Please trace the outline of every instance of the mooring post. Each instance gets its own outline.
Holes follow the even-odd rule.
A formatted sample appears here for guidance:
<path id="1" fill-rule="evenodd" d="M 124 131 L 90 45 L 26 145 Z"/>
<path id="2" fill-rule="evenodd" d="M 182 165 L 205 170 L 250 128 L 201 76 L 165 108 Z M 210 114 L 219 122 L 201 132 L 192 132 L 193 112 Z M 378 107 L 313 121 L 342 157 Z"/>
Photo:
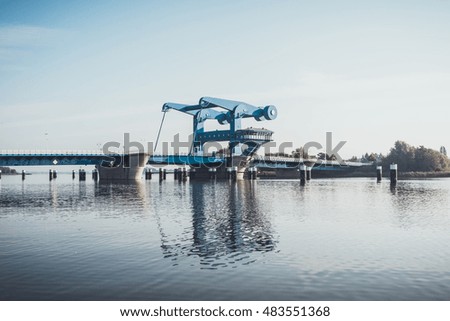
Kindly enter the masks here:
<path id="1" fill-rule="evenodd" d="M 178 169 L 176 168 L 173 170 L 174 180 L 177 180 L 178 176 Z"/>
<path id="2" fill-rule="evenodd" d="M 189 172 L 189 176 L 190 180 L 191 180 L 195 179 L 196 172 L 195 168 L 190 168 Z"/>
<path id="3" fill-rule="evenodd" d="M 151 180 L 152 176 L 152 173 L 150 168 L 146 168 L 145 173 L 145 179 L 147 180 Z"/>
<path id="4" fill-rule="evenodd" d="M 312 167 L 308 166 L 306 168 L 306 180 L 309 181 L 311 180 L 312 176 Z"/>
<path id="5" fill-rule="evenodd" d="M 25 170 L 22 170 L 22 180 L 25 180 L 25 174 L 26 176 L 25 171 Z"/>
<path id="6" fill-rule="evenodd" d="M 99 180 L 98 179 L 98 170 L 96 169 L 95 168 L 92 172 L 92 179 L 95 181 Z"/>
<path id="7" fill-rule="evenodd" d="M 238 168 L 237 166 L 233 166 L 231 169 L 231 179 L 232 181 L 236 181 L 237 180 L 237 176 Z"/>
<path id="8" fill-rule="evenodd" d="M 165 169 L 163 169 L 163 180 L 166 180 L 167 172 L 167 170 Z"/>
<path id="9" fill-rule="evenodd" d="M 56 179 L 57 177 L 57 171 L 55 170 L 53 170 L 53 179 Z"/>
<path id="10" fill-rule="evenodd" d="M 159 181 L 161 182 L 163 179 L 163 173 L 162 168 L 159 168 Z"/>
<path id="11" fill-rule="evenodd" d="M 80 169 L 79 172 L 79 181 L 85 181 L 86 179 L 86 172 L 82 169 Z"/>
<path id="12" fill-rule="evenodd" d="M 186 168 L 183 168 L 182 177 L 183 181 L 186 181 L 187 179 L 187 173 Z"/>
<path id="13" fill-rule="evenodd" d="M 377 182 L 381 182 L 382 180 L 382 166 L 377 166 L 376 169 L 377 178 Z"/>
<path id="14" fill-rule="evenodd" d="M 305 184 L 306 180 L 306 166 L 304 165 L 300 165 L 300 182 L 303 186 Z"/>
<path id="15" fill-rule="evenodd" d="M 210 179 L 215 180 L 217 177 L 217 172 L 216 168 L 210 168 L 209 171 L 210 175 Z"/>
<path id="16" fill-rule="evenodd" d="M 391 164 L 390 167 L 390 179 L 391 185 L 394 185 L 394 187 L 397 183 L 397 178 L 398 176 L 397 171 L 398 169 L 397 164 Z"/>
<path id="17" fill-rule="evenodd" d="M 1 180 L 2 173 L 1 169 L 0 172 L 0 178 Z"/>
<path id="18" fill-rule="evenodd" d="M 72 170 L 72 179 L 75 179 L 75 170 Z"/>
<path id="19" fill-rule="evenodd" d="M 49 180 L 51 181 L 53 178 L 53 174 L 51 168 L 49 171 Z"/>

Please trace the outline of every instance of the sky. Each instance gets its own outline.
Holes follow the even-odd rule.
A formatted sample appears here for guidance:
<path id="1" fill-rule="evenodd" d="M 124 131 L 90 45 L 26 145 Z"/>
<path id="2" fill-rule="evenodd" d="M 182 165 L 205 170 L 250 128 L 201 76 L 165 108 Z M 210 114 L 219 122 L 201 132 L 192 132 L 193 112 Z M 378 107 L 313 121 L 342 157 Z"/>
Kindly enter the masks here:
<path id="1" fill-rule="evenodd" d="M 449 0 L 367 1 L 308 0 L 283 1 L 92 1 L 0 0 L 0 150 L 95 150 L 108 141 L 123 142 L 123 133 L 130 133 L 130 139 L 144 143 L 155 141 L 162 115 L 161 108 L 165 102 L 196 104 L 200 97 L 207 96 L 243 101 L 256 106 L 275 105 L 278 110 L 278 119 L 261 123 L 246 120 L 248 126 L 261 126 L 273 130 L 276 143 L 291 142 L 295 148 L 313 140 L 325 145 L 326 132 L 333 132 L 334 146 L 340 141 L 348 141 L 339 153 L 344 158 L 369 152 L 387 153 L 396 140 L 437 149 L 442 145 L 450 148 L 450 6 Z M 170 142 L 176 133 L 185 138 L 192 130 L 192 117 L 171 110 L 167 115 L 160 139 Z M 206 128 L 218 128 L 215 123 Z"/>

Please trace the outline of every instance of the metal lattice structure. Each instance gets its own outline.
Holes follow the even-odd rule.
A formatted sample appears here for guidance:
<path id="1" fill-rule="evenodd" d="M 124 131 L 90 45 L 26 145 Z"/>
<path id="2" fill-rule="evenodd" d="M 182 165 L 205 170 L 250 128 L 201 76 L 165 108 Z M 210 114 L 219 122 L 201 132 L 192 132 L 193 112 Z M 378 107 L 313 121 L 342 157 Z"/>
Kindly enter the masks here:
<path id="1" fill-rule="evenodd" d="M 257 121 L 270 120 L 274 120 L 277 116 L 277 110 L 275 106 L 271 105 L 259 107 L 242 102 L 210 97 L 202 97 L 197 105 L 191 105 L 176 103 L 165 103 L 161 109 L 165 113 L 172 109 L 191 115 L 193 119 L 193 143 L 190 154 L 196 156 L 203 156 L 203 146 L 209 142 L 218 142 L 225 141 L 229 142 L 229 146 L 230 156 L 238 155 L 241 156 L 251 156 L 257 151 L 259 147 L 265 143 L 272 141 L 272 131 L 260 128 L 253 128 L 241 129 L 241 120 L 245 118 L 253 118 Z M 204 125 L 207 120 L 215 120 L 221 125 L 229 125 L 229 129 L 224 130 L 206 131 Z M 245 144 L 245 149 L 240 148 Z"/>

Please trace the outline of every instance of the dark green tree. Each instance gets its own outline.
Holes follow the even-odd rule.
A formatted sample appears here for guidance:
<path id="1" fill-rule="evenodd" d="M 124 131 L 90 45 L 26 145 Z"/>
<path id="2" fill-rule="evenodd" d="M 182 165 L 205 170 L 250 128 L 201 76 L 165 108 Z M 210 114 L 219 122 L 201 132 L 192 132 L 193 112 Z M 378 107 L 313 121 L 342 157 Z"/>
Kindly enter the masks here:
<path id="1" fill-rule="evenodd" d="M 383 163 L 385 167 L 392 163 L 398 164 L 399 170 L 404 172 L 413 171 L 443 171 L 447 169 L 449 165 L 449 160 L 445 155 L 438 151 L 421 146 L 417 148 L 402 141 L 397 141 L 391 149 L 389 154 L 384 159 Z"/>

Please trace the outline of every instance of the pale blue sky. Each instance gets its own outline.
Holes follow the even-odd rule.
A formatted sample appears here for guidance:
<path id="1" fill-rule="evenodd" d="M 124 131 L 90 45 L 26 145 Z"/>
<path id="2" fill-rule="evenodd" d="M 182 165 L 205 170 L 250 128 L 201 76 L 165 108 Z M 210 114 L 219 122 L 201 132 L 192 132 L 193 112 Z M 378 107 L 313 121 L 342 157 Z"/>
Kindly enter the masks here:
<path id="1" fill-rule="evenodd" d="M 256 124 L 274 130 L 277 142 L 293 141 L 296 147 L 312 140 L 324 143 L 326 131 L 332 131 L 336 140 L 348 140 L 340 155 L 348 157 L 370 151 L 386 153 L 397 139 L 438 149 L 440 145 L 450 146 L 450 1 L 439 0 L 407 1 L 83 1 L 0 1 L 0 149 L 92 149 L 109 140 L 122 140 L 123 132 L 130 132 L 133 139 L 154 142 L 161 117 L 161 106 L 166 101 L 196 103 L 202 95 L 240 100 L 257 105 L 275 104 L 279 111 L 278 120 Z M 162 138 L 169 141 L 177 131 L 186 136 L 191 129 L 191 118 L 172 111 L 167 117 Z"/>

